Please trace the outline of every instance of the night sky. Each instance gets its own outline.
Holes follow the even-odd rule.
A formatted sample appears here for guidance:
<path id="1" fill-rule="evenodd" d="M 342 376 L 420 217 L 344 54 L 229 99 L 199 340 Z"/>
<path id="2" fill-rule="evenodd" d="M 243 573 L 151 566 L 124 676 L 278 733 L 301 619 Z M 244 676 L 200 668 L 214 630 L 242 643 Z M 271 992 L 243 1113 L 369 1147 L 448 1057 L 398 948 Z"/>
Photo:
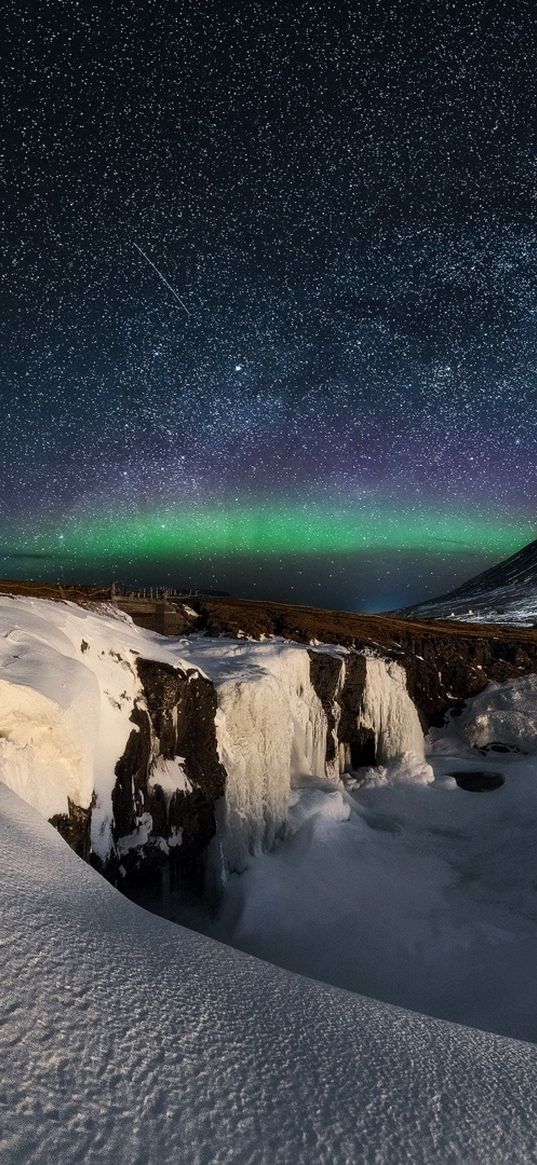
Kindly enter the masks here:
<path id="1" fill-rule="evenodd" d="M 405 604 L 445 589 L 537 537 L 537 270 L 534 4 L 529 2 L 318 3 L 82 2 L 11 4 L 4 25 L 2 206 L 0 501 L 0 576 L 200 586 L 366 610 Z"/>

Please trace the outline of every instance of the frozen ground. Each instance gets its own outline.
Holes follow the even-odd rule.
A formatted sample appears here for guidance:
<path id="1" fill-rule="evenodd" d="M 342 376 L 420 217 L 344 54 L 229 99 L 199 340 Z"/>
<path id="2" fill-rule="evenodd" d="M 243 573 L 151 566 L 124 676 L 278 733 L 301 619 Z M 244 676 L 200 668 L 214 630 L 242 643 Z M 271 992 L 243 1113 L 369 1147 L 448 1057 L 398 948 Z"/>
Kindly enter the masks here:
<path id="1" fill-rule="evenodd" d="M 537 757 L 512 753 L 483 755 L 468 747 L 461 735 L 487 735 L 485 720 L 496 739 L 504 691 L 497 690 L 491 713 L 483 714 L 484 698 L 446 735 L 437 732 L 430 756 L 437 777 L 433 784 L 399 784 L 369 771 L 369 782 L 342 792 L 323 782 L 304 782 L 295 791 L 287 838 L 274 852 L 255 858 L 246 872 L 229 880 L 222 909 L 209 933 L 246 951 L 330 983 L 454 1021 L 537 1041 Z M 504 786 L 491 792 L 474 793 L 458 788 L 450 773 L 461 770 L 503 773 Z M 520 682 L 530 703 L 534 699 L 535 676 Z M 520 731 L 531 737 L 531 721 L 523 717 Z"/>
<path id="2" fill-rule="evenodd" d="M 521 1163 L 537 1159 L 537 1051 L 533 1046 L 429 1019 L 308 981 L 177 927 L 132 905 L 78 859 L 43 819 L 5 786 L 0 785 L 0 886 L 2 929 L 2 989 L 0 1000 L 2 1063 L 2 1118 L 0 1152 L 3 1165 L 135 1165 L 308 1163 L 380 1165 L 384 1163 Z"/>

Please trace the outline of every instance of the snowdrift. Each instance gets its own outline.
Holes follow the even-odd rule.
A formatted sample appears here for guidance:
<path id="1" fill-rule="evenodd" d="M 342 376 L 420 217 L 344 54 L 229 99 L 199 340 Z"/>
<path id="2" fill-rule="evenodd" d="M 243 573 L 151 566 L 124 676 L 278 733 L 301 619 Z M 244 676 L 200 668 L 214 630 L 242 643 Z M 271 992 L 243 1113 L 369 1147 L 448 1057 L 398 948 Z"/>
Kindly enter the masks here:
<path id="1" fill-rule="evenodd" d="M 482 693 L 469 703 L 457 723 L 466 742 L 473 747 L 484 748 L 496 745 L 517 749 L 526 754 L 537 754 L 537 675 L 530 675 L 500 684 L 492 683 Z"/>
<path id="2" fill-rule="evenodd" d="M 5 1088 L 1 1146 L 4 1165 L 51 1165 L 97 1165 L 106 1160 L 121 1165 L 177 1165 L 182 1162 L 327 1163 L 412 1161 L 413 1165 L 453 1162 L 517 1165 L 537 1155 L 537 1051 L 531 1046 L 433 1020 L 316 984 L 221 946 L 149 914 L 130 903 L 72 853 L 52 828 L 5 786 L 0 786 L 0 887 L 4 958 L 0 1011 Z"/>

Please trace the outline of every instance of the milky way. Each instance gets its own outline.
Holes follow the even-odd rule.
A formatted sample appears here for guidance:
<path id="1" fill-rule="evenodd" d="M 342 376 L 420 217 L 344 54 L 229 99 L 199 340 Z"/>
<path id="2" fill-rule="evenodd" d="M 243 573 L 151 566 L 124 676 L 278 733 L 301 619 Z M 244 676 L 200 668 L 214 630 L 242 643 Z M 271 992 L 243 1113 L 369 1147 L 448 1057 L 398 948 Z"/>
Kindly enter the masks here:
<path id="1" fill-rule="evenodd" d="M 153 3 L 12 5 L 3 38 L 9 51 L 1 82 L 10 112 L 4 122 L 2 316 L 1 574 L 165 582 L 182 581 L 351 606 L 394 605 L 426 596 L 536 536 L 537 441 L 534 30 L 530 3 L 391 4 Z"/>

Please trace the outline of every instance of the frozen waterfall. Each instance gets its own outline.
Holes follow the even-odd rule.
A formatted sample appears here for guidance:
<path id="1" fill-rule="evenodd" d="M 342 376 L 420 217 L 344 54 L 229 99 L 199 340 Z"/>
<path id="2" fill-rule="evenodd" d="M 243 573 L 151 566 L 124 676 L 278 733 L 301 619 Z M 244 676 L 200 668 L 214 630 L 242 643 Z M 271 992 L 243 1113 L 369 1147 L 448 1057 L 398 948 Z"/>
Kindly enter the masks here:
<path id="1" fill-rule="evenodd" d="M 416 707 L 407 691 L 405 670 L 396 662 L 379 658 L 368 657 L 366 667 L 366 682 L 361 711 L 362 725 L 375 733 L 377 763 L 395 769 L 399 778 L 426 783 L 433 779 L 432 771 L 425 760 L 424 739 Z"/>
<path id="2" fill-rule="evenodd" d="M 310 680 L 310 661 L 308 651 L 291 645 L 267 646 L 257 654 L 257 665 L 246 677 L 240 674 L 226 679 L 218 685 L 218 702 L 217 733 L 221 758 L 227 773 L 226 796 L 226 817 L 223 839 L 223 856 L 227 868 L 239 870 L 246 866 L 248 854 L 271 846 L 286 819 L 292 777 L 308 775 L 333 777 L 326 764 L 327 718 Z"/>

